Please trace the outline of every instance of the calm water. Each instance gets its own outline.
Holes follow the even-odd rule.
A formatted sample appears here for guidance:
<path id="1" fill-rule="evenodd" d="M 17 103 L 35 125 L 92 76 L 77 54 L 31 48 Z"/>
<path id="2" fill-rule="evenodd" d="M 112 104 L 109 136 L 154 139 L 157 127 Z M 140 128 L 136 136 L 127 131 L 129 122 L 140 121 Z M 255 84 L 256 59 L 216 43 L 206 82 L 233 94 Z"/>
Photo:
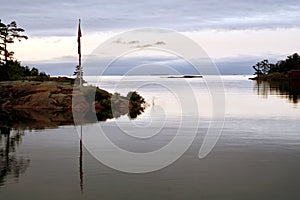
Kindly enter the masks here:
<path id="1" fill-rule="evenodd" d="M 251 81 L 245 76 L 222 76 L 226 97 L 226 106 L 225 123 L 222 134 L 216 145 L 210 154 L 203 159 L 198 159 L 198 153 L 209 124 L 212 113 L 212 105 L 209 92 L 203 79 L 186 79 L 195 92 L 198 108 L 194 105 L 188 105 L 199 110 L 200 123 L 197 136 L 188 151 L 179 159 L 168 167 L 154 172 L 143 174 L 132 174 L 120 172 L 110 168 L 97 161 L 80 142 L 78 134 L 74 126 L 60 126 L 56 128 L 46 128 L 39 130 L 11 130 L 10 149 L 7 153 L 7 141 L 4 134 L 0 135 L 0 157 L 0 199 L 178 199 L 300 199 L 300 169 L 300 104 L 297 104 L 297 96 L 271 85 L 261 84 Z M 162 78 L 150 76 L 146 77 L 131 77 L 123 81 L 115 87 L 121 77 L 106 77 L 100 83 L 91 78 L 90 83 L 98 85 L 111 92 L 118 92 L 124 95 L 138 85 L 137 91 L 145 98 L 149 105 L 145 112 L 139 116 L 135 120 L 131 120 L 126 116 L 104 122 L 99 122 L 109 135 L 110 139 L 121 148 L 134 152 L 148 152 L 160 148 L 171 140 L 180 124 L 182 119 L 195 120 L 199 117 L 190 112 L 182 112 L 178 92 L 185 92 L 187 88 L 180 84 L 178 79 L 164 79 L 165 83 L 177 87 L 176 92 L 172 92 L 162 84 L 157 84 Z M 134 127 L 140 127 L 136 133 L 142 135 L 158 131 L 163 124 L 164 130 L 162 134 L 149 140 L 131 140 L 119 130 L 118 125 L 131 132 Z M 87 127 L 94 124 L 84 126 L 83 131 Z"/>

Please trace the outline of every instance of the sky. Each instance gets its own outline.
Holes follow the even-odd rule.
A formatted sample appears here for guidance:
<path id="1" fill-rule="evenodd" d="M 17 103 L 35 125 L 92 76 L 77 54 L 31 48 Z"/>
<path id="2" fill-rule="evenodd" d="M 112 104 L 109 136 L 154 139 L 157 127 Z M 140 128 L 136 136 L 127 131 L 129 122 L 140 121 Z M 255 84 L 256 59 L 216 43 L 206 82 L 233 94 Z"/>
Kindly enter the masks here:
<path id="1" fill-rule="evenodd" d="M 171 0 L 134 1 L 111 0 L 104 1 L 94 0 L 64 0 L 60 1 L 38 0 L 13 0 L 0 2 L 0 18 L 5 24 L 15 20 L 19 26 L 25 29 L 29 39 L 21 42 L 17 42 L 8 48 L 15 51 L 15 57 L 25 65 L 38 67 L 42 71 L 55 75 L 72 75 L 77 61 L 77 34 L 78 18 L 82 19 L 81 25 L 83 37 L 81 38 L 82 46 L 83 61 L 91 55 L 94 49 L 110 38 L 115 37 L 119 34 L 133 29 L 149 27 L 170 29 L 178 32 L 195 41 L 208 55 L 217 66 L 222 74 L 249 74 L 253 73 L 251 66 L 263 59 L 268 59 L 272 62 L 283 59 L 287 56 L 300 50 L 300 1 L 294 0 L 255 0 L 251 1 L 239 0 L 187 0 L 183 1 Z M 151 62 L 155 64 L 163 59 L 158 55 L 148 55 L 124 59 L 119 65 L 129 68 L 140 63 Z M 166 60 L 175 60 L 172 56 L 164 56 Z"/>

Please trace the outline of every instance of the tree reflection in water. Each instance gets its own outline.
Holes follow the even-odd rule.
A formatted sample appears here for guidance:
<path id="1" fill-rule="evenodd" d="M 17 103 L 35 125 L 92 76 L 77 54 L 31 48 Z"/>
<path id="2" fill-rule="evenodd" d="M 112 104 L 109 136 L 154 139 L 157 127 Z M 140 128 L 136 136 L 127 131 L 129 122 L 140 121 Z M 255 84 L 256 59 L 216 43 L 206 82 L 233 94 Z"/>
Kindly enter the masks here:
<path id="1" fill-rule="evenodd" d="M 276 95 L 282 98 L 286 98 L 290 102 L 296 104 L 299 102 L 300 96 L 300 81 L 296 80 L 292 80 L 290 81 L 286 81 L 278 82 L 280 81 L 275 82 L 269 81 L 257 81 L 256 84 L 255 88 L 257 95 L 263 96 L 264 98 L 268 98 L 269 95 Z"/>
<path id="2" fill-rule="evenodd" d="M 24 131 L 22 130 L 13 130 L 10 128 L 4 127 L 0 127 L 0 186 L 2 186 L 6 180 L 7 176 L 11 176 L 17 179 L 20 175 L 24 173 L 27 168 L 28 168 L 30 160 L 21 156 L 17 156 L 16 152 L 16 148 L 21 142 L 22 136 L 24 135 Z"/>

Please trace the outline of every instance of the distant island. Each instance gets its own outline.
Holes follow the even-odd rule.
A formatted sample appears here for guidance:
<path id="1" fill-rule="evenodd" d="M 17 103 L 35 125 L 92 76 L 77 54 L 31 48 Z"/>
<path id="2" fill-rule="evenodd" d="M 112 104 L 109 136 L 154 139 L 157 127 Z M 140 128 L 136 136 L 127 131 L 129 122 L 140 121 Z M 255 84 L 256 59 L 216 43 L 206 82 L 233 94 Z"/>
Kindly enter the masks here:
<path id="1" fill-rule="evenodd" d="M 253 66 L 253 68 L 255 72 L 256 77 L 252 78 L 250 78 L 251 80 L 268 81 L 283 81 L 296 80 L 300 80 L 300 56 L 296 53 L 292 54 L 294 55 L 287 56 L 286 60 L 281 60 L 274 64 L 270 63 L 269 62 L 268 60 L 264 60 L 260 62 Z"/>
<path id="2" fill-rule="evenodd" d="M 165 78 L 203 78 L 203 76 L 199 75 L 183 75 L 181 76 L 169 76 Z"/>

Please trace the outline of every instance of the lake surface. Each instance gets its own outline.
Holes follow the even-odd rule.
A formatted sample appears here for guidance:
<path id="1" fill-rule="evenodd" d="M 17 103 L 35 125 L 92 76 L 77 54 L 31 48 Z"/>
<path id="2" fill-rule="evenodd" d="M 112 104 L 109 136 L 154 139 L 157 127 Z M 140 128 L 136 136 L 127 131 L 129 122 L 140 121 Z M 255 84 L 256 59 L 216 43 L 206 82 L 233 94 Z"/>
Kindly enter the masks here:
<path id="1" fill-rule="evenodd" d="M 132 121 L 127 116 L 96 123 L 106 131 L 110 140 L 119 147 L 128 151 L 138 153 L 151 152 L 169 143 L 184 120 L 190 121 L 199 120 L 198 134 L 190 147 L 177 161 L 162 169 L 149 173 L 136 174 L 120 172 L 101 163 L 81 143 L 75 126 L 71 125 L 40 129 L 10 130 L 10 146 L 9 152 L 7 152 L 7 139 L 5 134 L 0 134 L 0 153 L 1 157 L 0 188 L 0 199 L 155 199 L 287 199 L 300 199 L 300 122 L 300 106 L 297 93 L 292 93 L 281 88 L 248 80 L 249 76 L 222 76 L 225 94 L 225 121 L 222 133 L 216 145 L 204 159 L 199 159 L 198 154 L 213 114 L 213 105 L 210 94 L 204 79 L 197 78 L 181 80 L 187 82 L 195 93 L 195 100 L 199 105 L 181 105 L 181 100 L 178 96 L 190 89 L 183 84 L 179 84 L 180 80 L 163 78 L 157 76 L 129 77 L 119 82 L 123 78 L 116 76 L 102 77 L 101 83 L 92 77 L 88 80 L 90 84 L 98 85 L 109 92 L 116 92 L 126 95 L 128 91 L 136 90 L 149 102 L 145 112 Z M 84 124 L 82 138 L 89 137 L 84 131 L 96 124 Z M 146 141 L 145 137 L 162 130 L 161 134 Z M 125 130 L 131 132 L 141 139 L 133 138 L 121 132 Z M 176 92 L 169 90 L 168 85 L 176 88 Z M 192 108 L 190 112 L 182 111 L 185 107 Z M 193 108 L 198 110 L 198 115 L 192 112 Z M 4 133 L 9 130 L 3 128 L 0 133 Z"/>

